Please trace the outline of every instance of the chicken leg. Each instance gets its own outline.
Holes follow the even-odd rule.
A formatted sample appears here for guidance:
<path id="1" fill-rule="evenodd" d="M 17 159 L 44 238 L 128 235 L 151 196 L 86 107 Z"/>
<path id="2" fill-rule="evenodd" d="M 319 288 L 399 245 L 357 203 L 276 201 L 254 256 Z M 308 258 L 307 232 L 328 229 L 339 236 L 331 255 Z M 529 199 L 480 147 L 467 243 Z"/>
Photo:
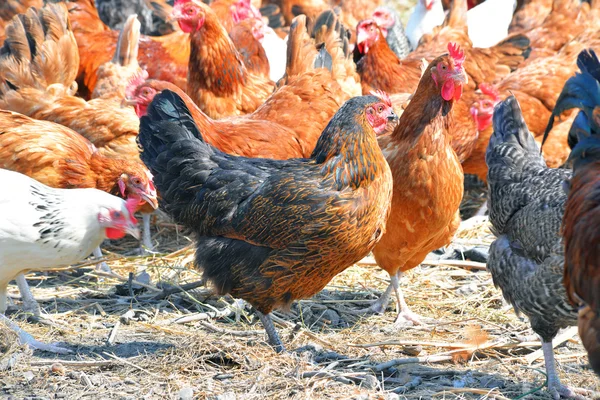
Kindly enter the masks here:
<path id="1" fill-rule="evenodd" d="M 36 317 L 41 317 L 41 309 L 39 305 L 35 299 L 26 280 L 25 275 L 21 273 L 15 279 L 20 292 L 24 311 L 31 314 Z"/>
<path id="2" fill-rule="evenodd" d="M 548 390 L 555 400 L 559 400 L 561 397 L 564 398 L 580 400 L 584 400 L 585 397 L 578 395 L 570 388 L 561 384 L 559 377 L 556 371 L 552 342 L 549 342 L 542 340 L 542 347 L 547 377 L 547 388 Z"/>
<path id="3" fill-rule="evenodd" d="M 259 311 L 255 309 L 255 311 L 262 323 L 268 336 L 269 342 L 274 348 L 277 353 L 281 353 L 285 351 L 285 347 L 281 341 L 271 318 L 270 314 L 263 314 Z"/>
<path id="4" fill-rule="evenodd" d="M 66 354 L 72 352 L 69 350 L 61 347 L 54 343 L 48 344 L 35 340 L 32 336 L 20 328 L 13 322 L 5 316 L 7 293 L 6 294 L 8 282 L 0 282 L 0 323 L 4 323 L 7 327 L 17 333 L 20 344 L 26 344 L 35 350 L 41 350 L 56 353 Z"/>
<path id="5" fill-rule="evenodd" d="M 151 218 L 152 214 L 146 213 L 142 213 L 143 230 L 142 231 L 142 254 L 146 254 L 146 252 L 153 252 L 153 246 L 151 232 Z"/>
<path id="6" fill-rule="evenodd" d="M 108 265 L 107 266 L 106 262 L 103 261 L 97 264 L 95 269 L 96 271 L 100 271 L 108 273 L 112 273 L 112 271 Z M 103 257 L 102 251 L 101 251 L 100 247 L 96 247 L 93 252 L 93 256 L 99 259 Z"/>
<path id="7" fill-rule="evenodd" d="M 395 327 L 400 327 L 416 325 L 421 325 L 425 322 L 422 319 L 422 317 L 412 311 L 409 307 L 405 301 L 402 290 L 399 285 L 399 281 L 403 273 L 399 271 L 395 276 L 391 276 L 391 282 L 390 286 L 392 286 L 394 290 L 396 297 L 398 310 L 398 314 L 394 323 Z"/>

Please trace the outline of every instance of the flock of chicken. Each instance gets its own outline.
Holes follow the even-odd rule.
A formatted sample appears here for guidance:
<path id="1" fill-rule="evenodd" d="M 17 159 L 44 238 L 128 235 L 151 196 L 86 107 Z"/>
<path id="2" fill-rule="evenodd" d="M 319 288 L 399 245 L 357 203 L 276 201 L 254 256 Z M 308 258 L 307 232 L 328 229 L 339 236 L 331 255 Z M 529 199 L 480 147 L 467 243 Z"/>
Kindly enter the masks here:
<path id="1" fill-rule="evenodd" d="M 497 238 L 490 248 L 488 268 L 507 300 L 530 318 L 533 329 L 542 337 L 549 389 L 554 397 L 582 398 L 560 383 L 554 367 L 552 340 L 560 328 L 578 323 L 593 368 L 600 374 L 600 231 L 594 227 L 600 217 L 600 186 L 596 175 L 600 168 L 600 64 L 592 49 L 600 49 L 600 1 L 562 0 L 419 0 L 405 31 L 395 11 L 378 0 L 275 0 L 258 4 L 245 0 L 215 0 L 209 5 L 196 0 L 126 2 L 130 8 L 109 7 L 107 0 L 70 0 L 66 1 L 9 0 L 0 4 L 0 180 L 4 189 L 0 196 L 0 316 L 26 344 L 39 349 L 63 353 L 62 347 L 37 341 L 4 316 L 8 281 L 16 278 L 26 310 L 40 312 L 22 273 L 72 264 L 91 254 L 101 257 L 100 242 L 139 234 L 134 213 L 140 210 L 143 220 L 142 249 L 152 249 L 150 215 L 159 205 L 174 221 L 196 232 L 196 263 L 218 292 L 246 300 L 253 306 L 277 352 L 285 350 L 269 316 L 272 310 L 317 293 L 336 275 L 372 251 L 378 265 L 390 274 L 391 283 L 380 299 L 360 314 L 385 312 L 393 292 L 400 308 L 396 324 L 423 322 L 407 305 L 398 284 L 403 273 L 419 265 L 428 253 L 448 244 L 459 226 L 464 174 L 474 174 L 489 184 L 489 218 Z M 141 15 L 122 15 L 132 7 Z"/>

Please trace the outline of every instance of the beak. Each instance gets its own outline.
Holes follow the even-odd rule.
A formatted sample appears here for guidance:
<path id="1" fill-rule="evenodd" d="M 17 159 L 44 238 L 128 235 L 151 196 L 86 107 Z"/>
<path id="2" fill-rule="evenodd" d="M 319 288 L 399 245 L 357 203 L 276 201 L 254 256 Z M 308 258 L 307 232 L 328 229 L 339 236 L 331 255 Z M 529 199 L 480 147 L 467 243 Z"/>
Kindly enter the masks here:
<path id="1" fill-rule="evenodd" d="M 183 15 L 179 9 L 175 8 L 174 8 L 172 12 L 167 19 L 167 22 L 177 21 L 183 18 Z"/>
<path id="2" fill-rule="evenodd" d="M 121 105 L 122 106 L 135 106 L 139 103 L 138 102 L 136 99 L 132 99 L 126 98 L 122 100 Z"/>
<path id="3" fill-rule="evenodd" d="M 140 238 L 140 232 L 137 226 L 137 224 L 135 224 L 131 221 L 129 221 L 127 226 L 125 228 L 125 232 L 129 234 L 135 238 L 139 240 Z"/>
<path id="4" fill-rule="evenodd" d="M 148 193 L 144 192 L 140 193 L 141 198 L 149 204 L 155 209 L 159 208 L 158 207 L 158 202 L 156 192 L 154 191 L 155 192 Z"/>
<path id="5" fill-rule="evenodd" d="M 361 30 L 357 33 L 357 35 L 356 44 L 358 45 L 363 43 L 367 40 L 368 36 L 368 35 L 365 31 Z"/>
<path id="6" fill-rule="evenodd" d="M 387 117 L 389 123 L 390 122 L 394 122 L 394 123 L 399 121 L 399 118 L 397 114 L 390 108 L 390 112 Z"/>
<path id="7" fill-rule="evenodd" d="M 452 74 L 452 78 L 457 82 L 459 82 L 463 84 L 468 84 L 468 77 L 465 73 L 463 68 L 460 68 Z"/>

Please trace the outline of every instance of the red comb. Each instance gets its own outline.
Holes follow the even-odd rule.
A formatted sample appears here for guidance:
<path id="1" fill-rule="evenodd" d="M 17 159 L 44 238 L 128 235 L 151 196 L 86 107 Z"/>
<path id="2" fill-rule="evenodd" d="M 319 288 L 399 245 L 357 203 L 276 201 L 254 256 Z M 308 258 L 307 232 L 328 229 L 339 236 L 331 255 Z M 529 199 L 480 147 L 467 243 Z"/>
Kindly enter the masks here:
<path id="1" fill-rule="evenodd" d="M 450 56 L 454 59 L 454 63 L 457 68 L 462 66 L 462 65 L 465 60 L 465 56 L 464 51 L 461 50 L 459 44 L 450 42 L 448 45 L 448 49 Z"/>
<path id="2" fill-rule="evenodd" d="M 377 90 L 375 91 L 371 91 L 370 94 L 377 97 L 383 101 L 387 106 L 392 107 L 392 103 L 390 98 L 388 94 L 385 92 L 381 90 Z"/>
<path id="3" fill-rule="evenodd" d="M 140 85 L 144 83 L 149 76 L 147 70 L 140 70 L 133 75 L 130 80 L 126 88 L 125 93 L 127 98 L 133 98 L 135 94 L 136 90 Z"/>
<path id="4" fill-rule="evenodd" d="M 494 100 L 499 100 L 500 96 L 498 90 L 493 85 L 486 83 L 480 83 L 479 88 L 483 94 L 493 97 Z"/>
<path id="5" fill-rule="evenodd" d="M 191 0 L 175 0 L 174 5 L 175 6 L 177 5 L 186 3 L 190 1 Z"/>

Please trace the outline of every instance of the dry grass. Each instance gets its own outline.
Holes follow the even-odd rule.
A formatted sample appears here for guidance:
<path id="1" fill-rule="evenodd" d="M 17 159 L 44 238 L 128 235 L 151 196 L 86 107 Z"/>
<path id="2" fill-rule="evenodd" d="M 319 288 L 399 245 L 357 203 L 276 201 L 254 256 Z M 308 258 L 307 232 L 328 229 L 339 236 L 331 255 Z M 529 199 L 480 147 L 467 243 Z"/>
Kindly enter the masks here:
<path id="1" fill-rule="evenodd" d="M 110 254 L 109 266 L 124 278 L 131 272 L 145 270 L 151 277 L 149 289 L 130 295 L 127 285 L 116 295 L 115 284 L 123 283 L 110 277 L 99 281 L 91 274 L 91 266 L 83 267 L 84 274 L 65 271 L 47 276 L 40 274 L 29 276 L 34 292 L 53 324 L 27 323 L 19 313 L 10 316 L 39 340 L 64 342 L 74 350 L 73 355 L 57 356 L 32 351 L 15 345 L 15 335 L 0 329 L 0 396 L 53 398 L 55 392 L 67 398 L 146 399 L 178 398 L 180 389 L 192 387 L 195 398 L 245 399 L 256 398 L 395 398 L 433 398 L 456 399 L 515 398 L 544 384 L 543 359 L 538 359 L 529 370 L 526 356 L 540 347 L 536 342 L 520 342 L 521 337 L 531 334 L 528 323 L 517 318 L 510 307 L 505 305 L 486 271 L 448 266 L 429 266 L 425 264 L 408 274 L 402 283 L 409 303 L 415 311 L 438 321 L 430 326 L 399 329 L 392 325 L 396 313 L 391 310 L 380 316 L 358 318 L 347 310 L 363 307 L 379 295 L 389 282 L 387 274 L 375 267 L 370 257 L 336 277 L 326 289 L 315 298 L 298 302 L 288 314 L 277 313 L 280 333 L 288 349 L 305 348 L 301 353 L 277 355 L 267 346 L 261 325 L 249 310 L 243 311 L 239 323 L 228 309 L 233 299 L 213 297 L 205 287 L 156 299 L 163 289 L 199 280 L 199 273 L 190 269 L 193 251 L 184 248 L 190 241 L 168 224 L 159 224 L 158 238 L 162 254 L 151 257 L 124 257 Z M 565 383 L 599 391 L 598 380 L 587 367 L 583 349 L 576 335 L 557 348 L 561 377 Z M 463 227 L 454 242 L 464 246 L 487 244 L 493 239 L 485 222 Z M 221 311 L 221 318 L 178 323 L 176 319 Z M 422 361 L 387 367 L 381 364 L 397 359 L 414 361 L 417 352 Z M 113 250 L 130 249 L 136 245 L 133 241 L 125 241 L 109 247 Z M 336 351 L 349 359 L 330 359 L 326 351 Z M 550 399 L 543 389 L 528 398 Z M 11 296 L 18 298 L 17 286 L 10 288 Z"/>

